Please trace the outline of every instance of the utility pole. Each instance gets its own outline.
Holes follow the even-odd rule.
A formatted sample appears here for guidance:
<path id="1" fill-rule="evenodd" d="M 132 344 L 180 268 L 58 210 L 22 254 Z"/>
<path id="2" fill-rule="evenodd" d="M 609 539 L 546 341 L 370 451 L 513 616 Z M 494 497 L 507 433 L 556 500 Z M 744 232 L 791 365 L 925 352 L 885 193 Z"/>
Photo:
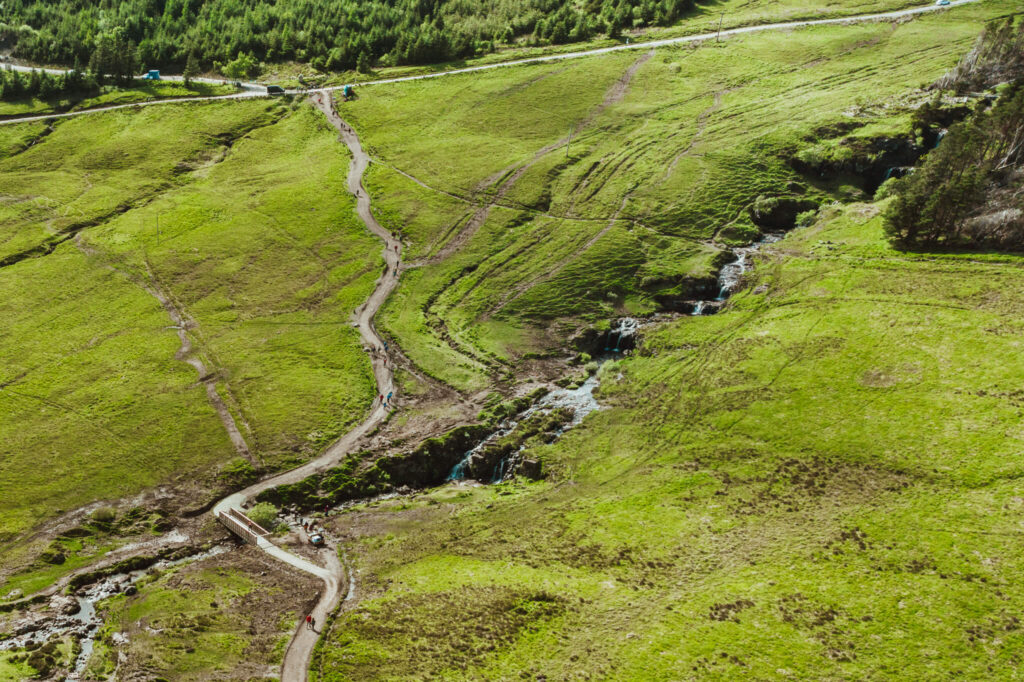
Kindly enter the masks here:
<path id="1" fill-rule="evenodd" d="M 724 18 L 724 13 L 723 11 L 720 15 L 720 21 L 716 37 L 716 43 L 721 41 L 720 40 L 720 35 Z"/>

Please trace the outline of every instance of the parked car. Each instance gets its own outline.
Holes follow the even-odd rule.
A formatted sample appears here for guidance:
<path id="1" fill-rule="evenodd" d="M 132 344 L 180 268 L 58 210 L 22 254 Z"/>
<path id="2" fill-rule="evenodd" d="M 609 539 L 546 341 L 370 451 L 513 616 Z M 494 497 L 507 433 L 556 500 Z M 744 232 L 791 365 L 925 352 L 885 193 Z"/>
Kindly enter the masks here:
<path id="1" fill-rule="evenodd" d="M 268 85 L 266 88 L 267 94 L 272 95 L 282 95 L 286 94 L 285 90 L 281 86 L 273 85 Z"/>

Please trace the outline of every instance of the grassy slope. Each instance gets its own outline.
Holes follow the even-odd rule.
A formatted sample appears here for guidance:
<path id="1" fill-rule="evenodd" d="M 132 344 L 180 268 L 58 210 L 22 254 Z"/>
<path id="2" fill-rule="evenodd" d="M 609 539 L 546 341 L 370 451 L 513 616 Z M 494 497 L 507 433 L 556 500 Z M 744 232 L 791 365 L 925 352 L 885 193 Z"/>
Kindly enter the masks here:
<path id="1" fill-rule="evenodd" d="M 899 121 L 884 106 L 910 87 L 929 82 L 954 63 L 975 37 L 984 19 L 1008 10 L 1009 4 L 989 3 L 905 22 L 821 28 L 746 36 L 702 47 L 661 49 L 637 71 L 623 101 L 604 110 L 576 135 L 567 157 L 564 146 L 538 158 L 501 201 L 510 211 L 494 210 L 488 224 L 455 255 L 406 275 L 411 281 L 389 302 L 382 319 L 414 360 L 431 373 L 461 388 L 478 388 L 488 364 L 498 367 L 521 352 L 546 347 L 531 323 L 547 326 L 552 318 L 571 327 L 578 320 L 597 322 L 617 314 L 650 312 L 659 283 L 708 274 L 718 248 L 710 242 L 726 224 L 749 230 L 744 208 L 761 192 L 781 190 L 798 178 L 780 157 L 812 143 L 818 126 L 845 120 L 852 111 L 869 127 L 878 120 L 898 128 Z M 359 100 L 342 107 L 381 163 L 370 174 L 376 209 L 384 222 L 404 231 L 412 258 L 433 256 L 455 235 L 505 170 L 530 161 L 538 150 L 564 136 L 571 126 L 593 115 L 605 89 L 640 55 L 636 53 L 366 89 Z M 820 198 L 857 195 L 856 188 L 833 185 L 809 189 Z M 443 328 L 452 342 L 438 339 Z"/>
<path id="2" fill-rule="evenodd" d="M 544 674 L 549 678 L 730 679 L 740 674 L 761 679 L 1007 678 L 1015 668 L 1024 635 L 1015 617 L 1022 605 L 1018 480 L 1021 474 L 1018 340 L 1024 299 L 1018 257 L 976 262 L 975 256 L 922 258 L 893 251 L 883 241 L 875 206 L 857 204 L 778 244 L 746 290 L 723 315 L 681 320 L 649 332 L 640 355 L 603 368 L 602 399 L 611 406 L 557 443 L 537 451 L 552 474 L 547 482 L 456 491 L 446 488 L 388 511 L 355 512 L 339 524 L 373 531 L 357 541 L 370 598 L 338 622 L 324 657 L 325 681 L 374 671 L 384 680 L 429 673 L 454 679 Z"/>
<path id="3" fill-rule="evenodd" d="M 1018 257 L 920 256 L 893 251 L 883 240 L 876 206 L 856 203 L 783 240 L 724 315 L 679 321 L 651 332 L 640 356 L 604 366 L 603 400 L 612 406 L 554 445 L 535 451 L 552 473 L 548 482 L 463 490 L 444 488 L 418 498 L 353 511 L 339 522 L 361 557 L 367 599 L 340 618 L 314 667 L 321 680 L 413 677 L 586 679 L 881 678 L 1010 678 L 1024 640 L 1017 616 L 1024 598 L 1015 577 L 1021 568 L 1018 528 L 1019 379 L 1024 367 L 1015 360 L 1024 297 Z M 641 186 L 627 206 L 631 216 L 701 237 L 723 223 L 757 192 L 791 178 L 768 154 L 813 143 L 810 131 L 853 112 L 873 131 L 904 125 L 886 108 L 903 91 L 938 76 L 970 43 L 984 19 L 1009 7 L 992 4 L 893 27 L 887 24 L 750 38 L 724 48 L 660 54 L 640 71 L 626 100 L 604 116 L 668 101 L 669 82 L 679 73 L 682 104 L 694 115 L 715 105 L 713 92 L 734 87 L 708 117 L 699 144 L 661 186 L 642 179 L 667 167 L 671 123 L 650 115 L 633 126 L 648 148 L 619 180 Z M 450 167 L 438 178 L 403 169 L 455 194 L 467 184 Z M 385 207 L 410 211 L 386 195 L 404 181 L 380 172 Z M 585 152 L 601 158 L 621 146 L 597 138 Z M 363 128 L 371 144 L 394 131 Z M 551 211 L 572 203 L 556 188 Z M 484 227 L 479 243 L 496 240 Z M 388 319 L 404 344 L 403 327 Z"/>
<path id="4" fill-rule="evenodd" d="M 0 101 L 0 118 L 49 113 L 59 110 L 80 110 L 105 106 L 129 104 L 158 99 L 213 96 L 232 94 L 238 91 L 234 86 L 194 82 L 188 88 L 182 82 L 164 81 L 157 82 L 137 80 L 129 87 L 105 86 L 99 94 L 73 103 L 70 99 L 58 99 L 47 101 L 36 98 Z"/>
<path id="5" fill-rule="evenodd" d="M 232 147 L 224 161 L 195 171 L 196 179 L 178 192 L 167 194 L 144 209 L 127 214 L 88 234 L 87 241 L 132 270 L 144 273 L 147 258 L 154 278 L 174 295 L 197 323 L 194 333 L 207 357 L 221 370 L 251 429 L 260 457 L 273 466 L 336 438 L 363 412 L 372 397 L 373 379 L 356 331 L 347 324 L 353 309 L 365 299 L 378 275 L 378 243 L 355 217 L 350 196 L 343 190 L 349 158 L 321 117 L 304 104 L 293 115 L 271 128 L 257 131 Z M 161 228 L 159 244 L 155 232 L 158 215 Z"/>
<path id="6" fill-rule="evenodd" d="M 1 355 L 9 359 L 4 367 L 0 417 L 5 435 L 2 445 L 4 499 L 10 500 L 3 517 L 3 535 L 9 538 L 41 519 L 96 499 L 123 495 L 150 487 L 176 472 L 203 467 L 229 456 L 230 445 L 191 368 L 173 359 L 180 343 L 157 301 L 123 277 L 96 263 L 92 263 L 69 241 L 47 257 L 29 259 L 0 270 Z M 150 116 L 109 115 L 61 124 L 44 141 L 0 163 L 7 199 L 0 208 L 8 242 L 37 243 L 45 234 L 80 219 L 94 220 L 121 203 L 150 200 L 158 189 L 174 182 L 173 166 L 202 150 L 207 133 L 243 131 L 267 119 L 265 106 L 228 109 L 217 107 L 163 117 L 165 127 L 180 126 L 180 135 L 158 134 Z M 146 130 L 154 130 L 150 141 L 144 140 Z"/>
<path id="7" fill-rule="evenodd" d="M 8 501 L 0 531 L 6 541 L 43 519 L 97 499 L 122 497 L 174 478 L 185 485 L 209 480 L 213 466 L 235 455 L 193 369 L 174 358 L 180 344 L 165 311 L 139 284 L 159 285 L 196 322 L 190 331 L 194 347 L 218 378 L 218 389 L 238 417 L 256 458 L 273 467 L 304 457 L 346 429 L 369 404 L 373 386 L 369 365 L 347 320 L 376 279 L 379 245 L 358 222 L 343 186 L 349 158 L 328 127 L 305 105 L 287 113 L 259 102 L 232 103 L 102 115 L 61 123 L 42 143 L 0 162 L 0 174 L 11 199 L 1 204 L 8 243 L 40 239 L 80 214 L 92 219 L 122 204 L 134 208 L 80 234 L 90 257 L 67 241 L 50 255 L 0 269 L 0 355 L 10 358 L 0 380 L 0 427 L 7 436 L 0 445 L 0 494 Z M 63 566 L 28 573 L 6 585 L 34 589 L 81 562 L 73 558 Z M 6 556 L 11 559 L 32 549 L 26 545 Z M 10 135 L 13 150 L 21 147 L 19 134 Z M 158 213 L 162 233 L 158 244 L 154 230 Z"/>

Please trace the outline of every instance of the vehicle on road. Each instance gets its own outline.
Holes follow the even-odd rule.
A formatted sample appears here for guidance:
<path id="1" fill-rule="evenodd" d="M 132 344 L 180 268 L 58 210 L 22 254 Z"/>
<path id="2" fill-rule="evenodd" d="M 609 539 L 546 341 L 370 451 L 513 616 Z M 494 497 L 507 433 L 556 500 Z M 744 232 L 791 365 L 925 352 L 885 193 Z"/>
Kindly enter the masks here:
<path id="1" fill-rule="evenodd" d="M 310 535 L 309 540 L 310 544 L 317 547 L 323 546 L 325 542 L 322 534 L 317 532 Z"/>
<path id="2" fill-rule="evenodd" d="M 947 6 L 951 4 L 949 0 L 937 0 L 935 3 L 936 6 Z"/>
<path id="3" fill-rule="evenodd" d="M 267 85 L 266 90 L 268 95 L 281 95 L 286 94 L 284 89 L 280 86 L 274 85 Z"/>
<path id="4" fill-rule="evenodd" d="M 146 74 L 142 78 L 145 80 L 161 80 L 160 71 L 154 69 L 152 70 L 148 70 Z"/>

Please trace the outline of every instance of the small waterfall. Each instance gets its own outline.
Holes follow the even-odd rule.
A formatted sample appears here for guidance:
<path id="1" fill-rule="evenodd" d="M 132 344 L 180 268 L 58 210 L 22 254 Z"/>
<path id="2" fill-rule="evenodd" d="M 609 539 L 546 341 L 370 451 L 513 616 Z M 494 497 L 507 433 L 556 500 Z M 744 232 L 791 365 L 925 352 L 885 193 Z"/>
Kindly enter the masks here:
<path id="1" fill-rule="evenodd" d="M 711 303 L 719 303 L 725 300 L 736 290 L 748 268 L 750 255 L 756 252 L 763 246 L 777 241 L 782 238 L 783 233 L 769 233 L 763 235 L 761 239 L 749 246 L 735 249 L 732 253 L 736 256 L 735 260 L 723 266 L 719 273 L 718 281 L 719 293 L 713 301 L 701 300 L 695 302 L 691 315 L 706 315 L 719 309 L 717 305 L 707 305 Z"/>
<path id="2" fill-rule="evenodd" d="M 938 147 L 941 142 L 946 135 L 948 131 L 944 129 L 939 131 L 935 144 L 933 148 Z"/>
<path id="3" fill-rule="evenodd" d="M 474 455 L 479 452 L 489 443 L 510 433 L 520 421 L 528 416 L 538 409 L 540 402 L 538 405 L 530 408 L 515 417 L 507 419 L 501 423 L 495 431 L 473 448 L 469 450 L 455 466 L 450 473 L 447 479 L 449 481 L 464 480 L 467 476 L 467 472 L 471 460 Z"/>
<path id="4" fill-rule="evenodd" d="M 628 338 L 632 338 L 640 325 L 634 318 L 622 318 L 613 330 L 617 337 L 615 348 L 610 350 L 617 353 L 620 352 L 623 340 Z"/>
<path id="5" fill-rule="evenodd" d="M 542 398 L 536 405 L 501 423 L 498 429 L 487 438 L 468 452 L 452 470 L 448 477 L 448 481 L 466 480 L 472 457 L 484 448 L 487 444 L 512 432 L 520 422 L 538 412 L 546 413 L 561 408 L 568 408 L 572 410 L 572 418 L 555 434 L 558 436 L 580 423 L 586 415 L 601 408 L 593 393 L 599 382 L 596 372 L 575 389 L 556 388 Z M 522 448 L 505 459 L 496 465 L 491 475 L 491 483 L 498 483 L 511 477 L 515 470 Z M 619 327 L 623 336 L 627 338 L 633 334 L 639 326 L 636 320 L 628 319 L 620 322 Z"/>

